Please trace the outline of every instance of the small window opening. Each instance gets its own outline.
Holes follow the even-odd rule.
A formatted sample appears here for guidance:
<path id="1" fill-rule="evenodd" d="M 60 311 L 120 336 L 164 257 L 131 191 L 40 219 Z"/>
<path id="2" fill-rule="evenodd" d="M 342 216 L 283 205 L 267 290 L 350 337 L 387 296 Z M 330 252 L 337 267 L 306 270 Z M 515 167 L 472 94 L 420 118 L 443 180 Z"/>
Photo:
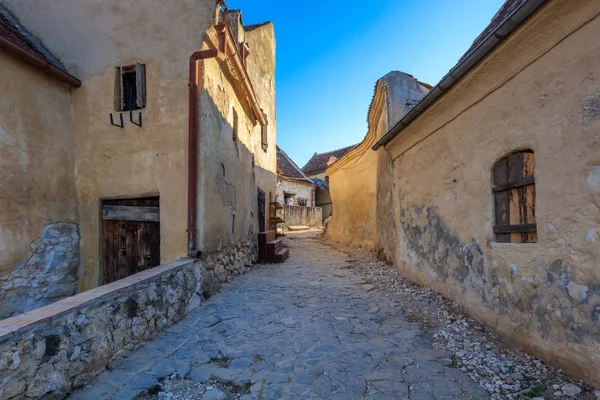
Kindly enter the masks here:
<path id="1" fill-rule="evenodd" d="M 142 109 L 146 107 L 146 65 L 137 63 L 134 65 L 117 67 L 116 75 L 115 94 L 115 111 L 129 111 Z"/>
<path id="2" fill-rule="evenodd" d="M 239 120 L 237 112 L 234 108 L 233 111 L 233 128 L 232 139 L 237 145 L 238 140 L 239 124 Z"/>
<path id="3" fill-rule="evenodd" d="M 298 200 L 299 206 L 303 207 L 307 207 L 307 200 L 305 199 L 300 199 Z"/>
<path id="4" fill-rule="evenodd" d="M 534 174 L 535 160 L 533 151 L 527 150 L 512 154 L 499 161 L 493 169 L 493 183 L 492 190 L 494 194 L 495 216 L 495 222 L 494 231 L 497 242 L 510 243 L 537 243 L 537 229 L 535 207 L 536 194 Z"/>
<path id="5" fill-rule="evenodd" d="M 287 205 L 294 205 L 296 194 L 284 193 L 284 203 Z"/>
<path id="6" fill-rule="evenodd" d="M 262 148 L 264 152 L 267 152 L 268 146 L 268 122 L 265 126 L 261 126 L 261 142 Z M 263 112 L 264 118 L 268 121 L 267 115 Z"/>

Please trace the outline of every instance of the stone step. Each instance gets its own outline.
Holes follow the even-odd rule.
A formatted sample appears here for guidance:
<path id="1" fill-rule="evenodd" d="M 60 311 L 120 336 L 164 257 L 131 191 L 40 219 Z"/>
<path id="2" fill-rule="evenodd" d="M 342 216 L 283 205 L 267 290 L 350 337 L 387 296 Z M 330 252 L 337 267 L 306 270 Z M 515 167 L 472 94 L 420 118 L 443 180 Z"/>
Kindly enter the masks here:
<path id="1" fill-rule="evenodd" d="M 267 248 L 266 244 L 271 241 L 275 240 L 277 235 L 276 231 L 267 231 L 258 233 L 258 242 L 259 256 L 259 260 L 263 262 L 267 261 L 267 257 L 266 252 Z"/>
<path id="2" fill-rule="evenodd" d="M 280 238 L 267 242 L 266 245 L 266 257 L 269 261 L 273 259 L 278 250 L 282 248 L 283 240 Z"/>
<path id="3" fill-rule="evenodd" d="M 297 226 L 287 226 L 288 230 L 293 231 L 299 231 L 310 230 L 310 228 L 309 226 L 299 225 Z"/>
<path id="4" fill-rule="evenodd" d="M 273 259 L 274 264 L 275 263 L 283 263 L 289 256 L 289 249 L 284 247 L 283 247 L 278 250 Z"/>

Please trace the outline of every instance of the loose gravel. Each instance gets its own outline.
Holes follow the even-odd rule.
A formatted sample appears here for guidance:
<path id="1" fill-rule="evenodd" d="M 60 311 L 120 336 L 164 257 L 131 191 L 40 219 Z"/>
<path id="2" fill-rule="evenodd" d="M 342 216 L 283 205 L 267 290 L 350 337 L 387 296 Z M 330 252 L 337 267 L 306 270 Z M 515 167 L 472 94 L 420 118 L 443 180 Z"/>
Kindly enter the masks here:
<path id="1" fill-rule="evenodd" d="M 600 391 L 596 391 L 584 383 L 571 378 L 563 371 L 555 368 L 532 356 L 522 349 L 514 346 L 503 336 L 468 316 L 462 307 L 429 289 L 418 285 L 403 277 L 393 266 L 378 260 L 374 251 L 370 249 L 345 246 L 316 238 L 349 255 L 352 270 L 361 275 L 377 290 L 383 292 L 384 296 L 402 305 L 407 318 L 420 323 L 431 332 L 435 346 L 453 352 L 453 356 L 445 361 L 446 365 L 458 368 L 490 393 L 490 398 L 494 400 L 505 399 L 574 399 L 595 400 L 600 399 Z"/>

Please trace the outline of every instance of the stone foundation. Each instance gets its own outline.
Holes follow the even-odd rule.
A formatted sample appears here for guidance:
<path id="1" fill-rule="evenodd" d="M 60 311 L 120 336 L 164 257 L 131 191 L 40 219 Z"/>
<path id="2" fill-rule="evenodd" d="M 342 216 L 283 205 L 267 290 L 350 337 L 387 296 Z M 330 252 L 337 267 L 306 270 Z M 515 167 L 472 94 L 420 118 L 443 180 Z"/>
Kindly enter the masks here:
<path id="1" fill-rule="evenodd" d="M 8 276 L 0 279 L 0 319 L 12 316 L 50 304 L 58 300 L 72 295 L 77 292 L 77 271 L 79 264 L 79 235 L 76 223 L 56 223 L 45 226 L 39 239 L 32 243 L 29 257 L 15 268 Z"/>
<path id="2" fill-rule="evenodd" d="M 59 301 L 51 305 L 0 321 L 0 399 L 47 398 L 63 398 L 72 390 L 81 387 L 128 352 L 136 349 L 155 332 L 176 323 L 201 304 L 208 287 L 217 285 L 249 270 L 257 258 L 256 248 L 250 240 L 215 254 L 208 255 L 201 261 L 186 259 L 167 265 L 154 268 L 98 288 Z"/>
<path id="3" fill-rule="evenodd" d="M 221 251 L 209 254 L 203 257 L 203 263 L 205 267 L 203 270 L 203 287 L 204 295 L 208 297 L 215 293 L 221 283 L 228 282 L 234 277 L 248 272 L 253 265 L 258 261 L 258 251 L 253 242 L 248 240 L 237 244 Z"/>

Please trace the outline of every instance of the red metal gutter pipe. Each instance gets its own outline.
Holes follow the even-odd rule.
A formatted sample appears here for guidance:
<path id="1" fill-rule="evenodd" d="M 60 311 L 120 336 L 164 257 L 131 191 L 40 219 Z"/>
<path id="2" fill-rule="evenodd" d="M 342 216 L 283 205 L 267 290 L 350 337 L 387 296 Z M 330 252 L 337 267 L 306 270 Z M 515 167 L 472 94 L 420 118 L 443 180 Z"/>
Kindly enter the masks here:
<path id="1" fill-rule="evenodd" d="M 253 112 L 261 126 L 267 126 L 267 121 L 258 103 L 257 97 L 233 38 L 231 30 L 223 24 L 214 26 L 219 34 L 219 49 L 212 49 L 195 52 L 189 59 L 189 121 L 188 156 L 188 225 L 187 230 L 188 236 L 187 241 L 188 257 L 197 258 L 201 257 L 201 251 L 196 248 L 197 231 L 196 227 L 197 211 L 197 182 L 198 170 L 197 157 L 198 135 L 198 96 L 200 92 L 200 86 L 202 69 L 201 65 L 206 59 L 217 58 L 222 61 L 227 59 L 231 61 L 238 77 L 241 81 L 244 90 L 249 99 Z"/>
<path id="2" fill-rule="evenodd" d="M 35 67 L 45 71 L 54 78 L 75 88 L 81 87 L 81 81 L 69 74 L 53 65 L 37 55 L 27 50 L 4 38 L 0 37 L 0 48 L 19 57 L 28 63 Z"/>
<path id="3" fill-rule="evenodd" d="M 188 257 L 197 258 L 202 254 L 196 248 L 197 229 L 196 228 L 197 206 L 197 185 L 198 167 L 197 158 L 198 136 L 198 96 L 200 92 L 200 87 L 202 68 L 201 64 L 205 59 L 216 58 L 222 58 L 222 54 L 216 49 L 208 49 L 210 50 L 199 51 L 192 54 L 189 60 L 189 119 L 188 123 L 189 127 L 188 148 L 188 225 L 187 229 L 188 237 Z"/>

